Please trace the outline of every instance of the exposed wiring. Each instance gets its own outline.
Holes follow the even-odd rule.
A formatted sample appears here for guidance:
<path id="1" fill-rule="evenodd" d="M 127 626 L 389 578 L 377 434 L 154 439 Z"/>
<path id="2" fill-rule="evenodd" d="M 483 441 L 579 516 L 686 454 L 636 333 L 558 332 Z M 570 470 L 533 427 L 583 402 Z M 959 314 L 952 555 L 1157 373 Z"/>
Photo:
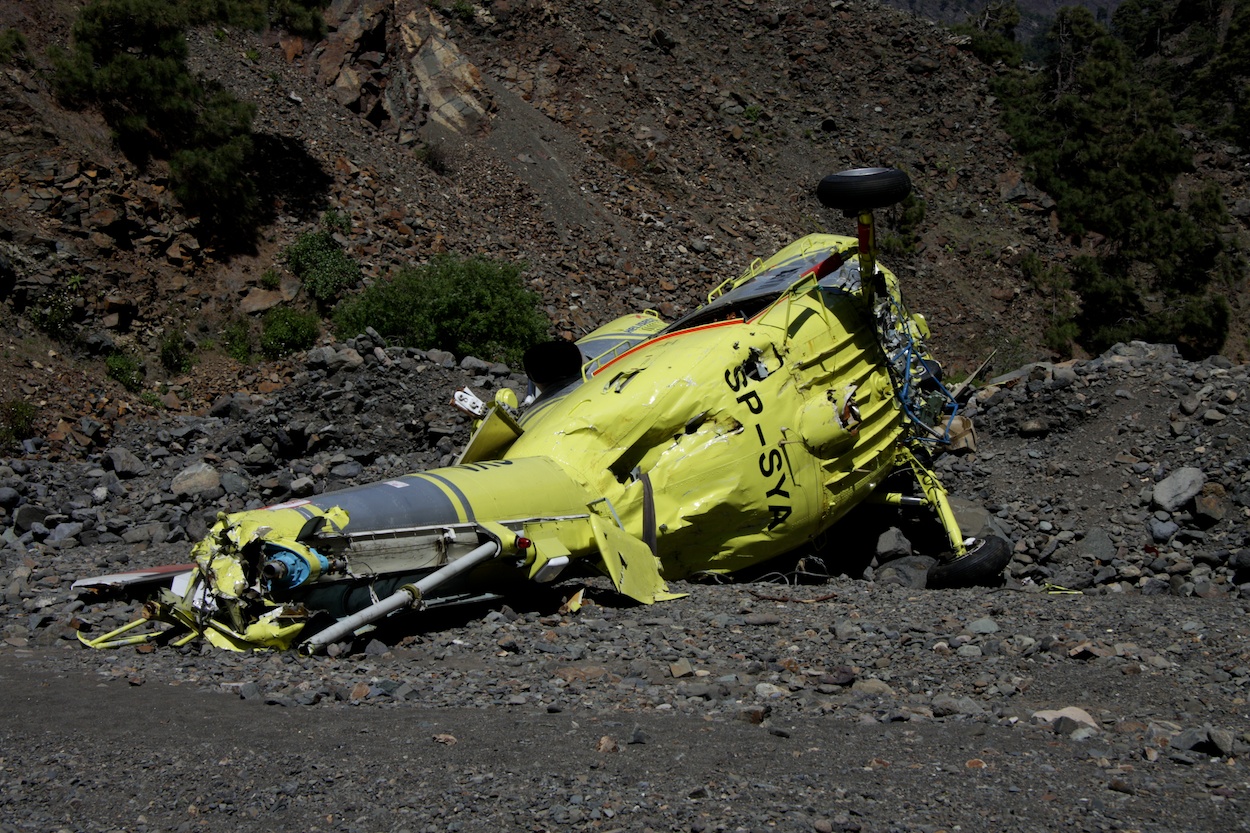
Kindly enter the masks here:
<path id="1" fill-rule="evenodd" d="M 911 424 L 917 428 L 915 440 L 947 445 L 950 441 L 950 430 L 958 411 L 958 405 L 953 396 L 936 375 L 930 372 L 929 376 L 945 403 L 943 411 L 949 406 L 949 415 L 941 431 L 925 420 L 919 411 L 921 394 L 914 389 L 913 384 L 925 372 L 916 370 L 914 360 L 919 356 L 923 368 L 923 354 L 907 321 L 909 316 L 896 295 L 888 293 L 878 316 L 883 350 L 889 358 L 887 367 L 893 379 L 900 405 Z"/>

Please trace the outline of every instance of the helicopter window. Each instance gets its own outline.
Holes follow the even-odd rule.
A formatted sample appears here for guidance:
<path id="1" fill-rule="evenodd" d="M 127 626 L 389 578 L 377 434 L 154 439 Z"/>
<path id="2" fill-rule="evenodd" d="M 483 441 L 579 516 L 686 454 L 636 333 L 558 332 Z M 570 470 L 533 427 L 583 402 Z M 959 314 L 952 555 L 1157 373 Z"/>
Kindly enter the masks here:
<path id="1" fill-rule="evenodd" d="M 778 287 L 758 287 L 753 280 L 751 283 L 730 291 L 706 305 L 695 310 L 679 319 L 664 330 L 666 334 L 720 321 L 733 320 L 746 320 L 761 311 L 778 298 L 783 290 L 790 285 L 788 281 Z M 743 292 L 749 287 L 752 292 Z"/>
<path id="2" fill-rule="evenodd" d="M 861 284 L 859 263 L 855 260 L 849 258 L 835 269 L 820 278 L 818 285 L 824 290 L 836 293 L 854 293 L 860 289 Z"/>
<path id="3" fill-rule="evenodd" d="M 675 332 L 706 324 L 733 319 L 746 320 L 758 314 L 775 301 L 802 276 L 831 256 L 846 256 L 846 252 L 838 253 L 825 250 L 819 250 L 806 253 L 772 268 L 737 286 L 703 306 L 682 317 L 665 329 L 665 333 Z M 844 265 L 819 281 L 823 287 L 828 281 L 835 285 L 843 285 L 839 278 L 845 271 Z"/>

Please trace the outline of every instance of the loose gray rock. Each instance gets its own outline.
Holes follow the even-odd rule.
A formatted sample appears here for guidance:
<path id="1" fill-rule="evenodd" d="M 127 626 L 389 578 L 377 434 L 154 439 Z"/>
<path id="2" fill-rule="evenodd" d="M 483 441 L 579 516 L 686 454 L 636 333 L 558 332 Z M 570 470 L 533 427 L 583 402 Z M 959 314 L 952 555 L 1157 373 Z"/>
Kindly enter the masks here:
<path id="1" fill-rule="evenodd" d="M 16 508 L 13 517 L 13 521 L 15 528 L 22 532 L 29 531 L 35 523 L 41 524 L 51 512 L 35 503 L 26 503 Z"/>
<path id="2" fill-rule="evenodd" d="M 1080 553 L 1084 558 L 1103 563 L 1108 563 L 1116 557 L 1116 547 L 1107 531 L 1096 526 L 1088 532 L 1080 544 Z"/>
<path id="3" fill-rule="evenodd" d="M 138 457 L 126 448 L 114 447 L 105 452 L 104 459 L 105 464 L 120 478 L 126 479 L 140 476 L 146 473 L 146 467 Z"/>
<path id="4" fill-rule="evenodd" d="M 878 537 L 876 549 L 877 561 L 882 564 L 905 556 L 909 556 L 913 554 L 912 544 L 898 527 L 892 527 Z"/>
<path id="5" fill-rule="evenodd" d="M 55 544 L 63 544 L 72 540 L 76 540 L 77 536 L 80 535 L 84 527 L 83 523 L 77 522 L 68 522 L 56 525 L 51 531 L 47 538 L 48 543 Z"/>
<path id="6" fill-rule="evenodd" d="M 1171 520 L 1163 521 L 1156 518 L 1150 518 L 1149 525 L 1152 540 L 1157 543 L 1165 543 L 1171 540 L 1174 535 L 1179 531 L 1179 526 Z"/>
<path id="7" fill-rule="evenodd" d="M 1177 470 L 1153 487 L 1152 504 L 1168 512 L 1175 512 L 1200 493 L 1205 483 L 1205 476 L 1200 468 L 1185 466 Z"/>
<path id="8" fill-rule="evenodd" d="M 313 348 L 306 353 L 305 362 L 308 368 L 312 370 L 322 370 L 326 369 L 334 358 L 337 351 L 332 346 L 323 346 Z"/>
<path id="9" fill-rule="evenodd" d="M 986 709 L 970 697 L 965 696 L 957 698 L 947 693 L 940 693 L 933 698 L 931 707 L 935 716 L 942 717 L 954 715 L 965 715 L 970 716 L 984 714 Z"/>
<path id="10" fill-rule="evenodd" d="M 489 373 L 492 367 L 491 363 L 484 361 L 473 356 L 466 356 L 461 361 L 459 365 L 460 369 L 475 374 L 482 374 Z"/>
<path id="11" fill-rule="evenodd" d="M 330 474 L 334 477 L 345 480 L 356 478 L 362 473 L 363 469 L 362 465 L 355 461 L 348 461 L 335 466 L 331 469 Z"/>
<path id="12" fill-rule="evenodd" d="M 875 579 L 877 583 L 884 585 L 891 585 L 919 589 L 926 588 L 929 570 L 938 562 L 934 558 L 927 556 L 918 556 L 910 555 L 892 560 L 877 569 Z"/>
<path id="13" fill-rule="evenodd" d="M 177 496 L 196 496 L 213 492 L 221 487 L 221 477 L 217 470 L 211 465 L 205 462 L 200 462 L 185 468 L 174 477 L 170 485 L 170 490 Z"/>
<path id="14" fill-rule="evenodd" d="M 889 684 L 882 680 L 874 678 L 857 679 L 851 686 L 852 692 L 868 696 L 879 697 L 891 697 L 895 694 L 894 690 Z"/>
<path id="15" fill-rule="evenodd" d="M 975 620 L 969 623 L 966 628 L 970 633 L 981 635 L 986 635 L 996 633 L 1000 630 L 999 625 L 990 617 Z"/>
<path id="16" fill-rule="evenodd" d="M 227 494 L 232 496 L 241 497 L 247 494 L 249 487 L 248 481 L 245 477 L 233 472 L 223 472 L 221 475 L 221 485 Z"/>
<path id="17" fill-rule="evenodd" d="M 1032 418 L 1024 421 L 1020 424 L 1018 431 L 1021 437 L 1030 438 L 1038 438 L 1047 436 L 1051 430 L 1051 426 L 1047 420 L 1040 418 Z"/>
<path id="18" fill-rule="evenodd" d="M 327 358 L 327 371 L 332 374 L 345 370 L 354 370 L 364 365 L 364 359 L 356 349 L 346 346 L 334 352 L 333 356 Z"/>

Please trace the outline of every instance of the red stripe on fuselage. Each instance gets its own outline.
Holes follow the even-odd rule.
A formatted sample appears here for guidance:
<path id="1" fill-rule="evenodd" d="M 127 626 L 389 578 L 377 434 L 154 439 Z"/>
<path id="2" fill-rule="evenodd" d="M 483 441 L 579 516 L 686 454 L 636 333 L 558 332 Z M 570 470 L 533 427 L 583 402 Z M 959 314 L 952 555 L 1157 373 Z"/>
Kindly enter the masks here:
<path id="1" fill-rule="evenodd" d="M 652 345 L 661 341 L 693 333 L 717 328 L 745 324 L 745 320 L 737 318 L 733 320 L 714 322 L 658 336 L 640 343 L 595 370 L 591 373 L 592 378 L 626 357 L 641 349 Z"/>

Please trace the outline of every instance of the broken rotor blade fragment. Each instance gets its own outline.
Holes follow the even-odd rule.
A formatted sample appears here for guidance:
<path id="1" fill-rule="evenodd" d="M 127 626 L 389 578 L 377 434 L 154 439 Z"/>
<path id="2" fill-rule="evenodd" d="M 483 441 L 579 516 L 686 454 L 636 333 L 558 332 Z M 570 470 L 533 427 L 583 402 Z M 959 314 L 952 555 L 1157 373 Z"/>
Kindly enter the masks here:
<path id="1" fill-rule="evenodd" d="M 171 582 L 176 576 L 188 573 L 196 567 L 192 562 L 183 564 L 165 565 L 119 573 L 102 575 L 79 579 L 73 582 L 70 589 L 102 591 L 126 587 L 133 587 Z"/>
<path id="2" fill-rule="evenodd" d="M 310 654 L 353 633 L 361 627 L 379 621 L 394 612 L 419 603 L 425 593 L 461 574 L 496 556 L 502 549 L 497 541 L 488 541 L 460 558 L 451 562 L 415 583 L 406 585 L 387 597 L 341 620 L 314 635 L 303 643 L 302 649 Z"/>
<path id="3" fill-rule="evenodd" d="M 999 349 L 995 348 L 977 368 L 960 383 L 951 390 L 951 397 L 954 401 L 959 402 L 961 398 L 966 399 L 966 394 L 973 389 L 973 385 L 990 364 Z"/>

